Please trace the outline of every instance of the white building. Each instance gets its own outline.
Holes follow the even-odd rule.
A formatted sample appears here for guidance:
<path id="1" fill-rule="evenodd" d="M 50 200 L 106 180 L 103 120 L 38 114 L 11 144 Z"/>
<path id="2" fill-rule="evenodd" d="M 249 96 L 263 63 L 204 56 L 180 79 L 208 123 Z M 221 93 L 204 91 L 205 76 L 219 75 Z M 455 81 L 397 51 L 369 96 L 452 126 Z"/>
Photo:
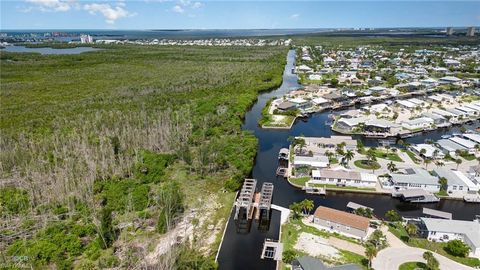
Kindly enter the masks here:
<path id="1" fill-rule="evenodd" d="M 413 152 L 424 157 L 424 158 L 431 159 L 440 159 L 444 158 L 445 155 L 441 150 L 434 146 L 430 144 L 415 144 L 417 145 L 413 145 L 410 147 Z M 424 154 L 421 150 L 425 150 Z"/>
<path id="2" fill-rule="evenodd" d="M 80 36 L 80 42 L 83 44 L 88 44 L 93 43 L 93 39 L 92 36 L 83 34 L 81 35 Z"/>
<path id="3" fill-rule="evenodd" d="M 321 184 L 343 186 L 348 186 L 364 188 L 375 188 L 377 181 L 377 176 L 373 174 L 363 173 L 348 170 L 340 168 L 338 169 L 330 169 L 312 170 L 312 180 L 310 180 L 310 183 L 317 184 Z"/>
<path id="4" fill-rule="evenodd" d="M 430 128 L 434 124 L 434 120 L 430 118 L 426 117 L 419 117 L 421 118 L 417 118 L 409 120 L 402 122 L 402 127 L 409 130 L 422 130 Z"/>
<path id="5" fill-rule="evenodd" d="M 434 175 L 438 176 L 439 178 L 443 177 L 447 179 L 447 191 L 451 196 L 458 197 L 462 197 L 468 193 L 477 193 L 480 189 L 480 184 L 475 180 L 473 180 L 461 172 L 456 170 L 453 170 L 445 168 L 440 168 L 440 167 L 433 170 Z"/>
<path id="6" fill-rule="evenodd" d="M 312 156 L 298 156 L 298 155 L 294 157 L 293 164 L 295 168 L 304 167 L 302 166 L 307 166 L 315 168 L 325 168 L 329 166 L 329 161 L 328 157 L 324 156 L 317 156 L 317 155 L 310 157 Z"/>
<path id="7" fill-rule="evenodd" d="M 461 146 L 465 148 L 468 153 L 473 154 L 474 154 L 476 150 L 475 147 L 476 143 L 471 141 L 467 139 L 464 139 L 460 137 L 456 136 L 452 137 L 448 139 L 450 140 Z"/>
<path id="8" fill-rule="evenodd" d="M 436 193 L 440 191 L 440 185 L 438 182 L 438 178 L 433 176 L 429 174 L 429 172 L 423 169 L 417 168 L 410 168 L 405 170 L 408 172 L 405 174 L 396 173 L 391 175 L 390 183 L 391 181 L 391 186 L 397 190 L 416 189 L 422 189 L 427 191 Z"/>
<path id="9" fill-rule="evenodd" d="M 469 256 L 480 258 L 480 221 L 473 221 L 453 220 L 430 218 L 420 218 L 422 222 L 425 226 L 427 235 L 427 239 L 431 241 L 443 242 L 447 242 L 451 240 L 462 240 L 465 244 L 469 246 L 471 250 Z"/>

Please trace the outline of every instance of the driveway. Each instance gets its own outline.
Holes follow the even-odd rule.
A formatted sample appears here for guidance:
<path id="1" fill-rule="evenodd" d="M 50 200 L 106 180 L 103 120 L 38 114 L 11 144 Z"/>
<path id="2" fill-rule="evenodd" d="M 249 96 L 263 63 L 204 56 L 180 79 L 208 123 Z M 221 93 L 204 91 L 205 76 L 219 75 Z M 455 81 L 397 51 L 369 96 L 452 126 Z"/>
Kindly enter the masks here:
<path id="1" fill-rule="evenodd" d="M 376 270 L 397 270 L 402 263 L 415 261 L 424 262 L 426 261 L 423 258 L 423 254 L 426 250 L 418 248 L 408 247 L 389 247 L 379 252 L 372 262 L 372 267 Z M 441 270 L 472 270 L 473 268 L 460 264 L 436 253 L 433 253 L 435 258 L 439 261 Z"/>

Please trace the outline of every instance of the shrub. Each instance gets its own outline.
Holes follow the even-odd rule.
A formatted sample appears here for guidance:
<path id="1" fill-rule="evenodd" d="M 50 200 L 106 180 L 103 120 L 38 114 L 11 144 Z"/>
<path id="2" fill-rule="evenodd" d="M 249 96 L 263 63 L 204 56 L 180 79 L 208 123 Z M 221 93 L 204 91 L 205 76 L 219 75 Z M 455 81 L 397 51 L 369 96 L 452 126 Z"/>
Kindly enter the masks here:
<path id="1" fill-rule="evenodd" d="M 470 247 L 468 246 L 460 240 L 451 240 L 446 244 L 445 249 L 448 253 L 454 256 L 462 257 L 466 257 L 469 253 L 470 249 Z"/>
<path id="2" fill-rule="evenodd" d="M 298 254 L 293 250 L 285 250 L 282 255 L 282 261 L 285 263 L 291 264 L 293 260 L 295 260 L 298 256 Z"/>
<path id="3" fill-rule="evenodd" d="M 29 198 L 27 192 L 24 190 L 12 187 L 0 188 L 0 216 L 24 213 L 29 207 Z"/>

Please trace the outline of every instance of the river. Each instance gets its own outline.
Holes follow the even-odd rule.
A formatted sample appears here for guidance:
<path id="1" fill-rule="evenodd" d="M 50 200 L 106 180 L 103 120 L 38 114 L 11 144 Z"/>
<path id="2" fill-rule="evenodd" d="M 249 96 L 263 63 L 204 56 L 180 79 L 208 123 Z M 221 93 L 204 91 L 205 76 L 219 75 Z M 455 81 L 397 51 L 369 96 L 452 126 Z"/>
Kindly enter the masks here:
<path id="1" fill-rule="evenodd" d="M 287 62 L 284 72 L 282 85 L 276 90 L 259 95 L 258 100 L 247 114 L 242 129 L 251 130 L 259 140 L 256 159 L 251 178 L 257 179 L 257 188 L 261 187 L 263 182 L 273 182 L 274 188 L 273 203 L 287 208 L 292 203 L 308 198 L 315 202 L 315 207 L 322 205 L 346 211 L 347 202 L 352 201 L 374 208 L 374 213 L 381 218 L 389 209 L 395 209 L 403 216 L 419 216 L 423 206 L 453 213 L 454 219 L 473 220 L 474 216 L 480 214 L 480 206 L 476 204 L 467 204 L 462 201 L 448 200 L 442 200 L 438 203 L 417 205 L 402 202 L 387 195 L 334 192 L 329 191 L 327 196 L 309 195 L 304 192 L 289 185 L 285 179 L 276 177 L 277 158 L 280 148 L 288 146 L 288 137 L 300 135 L 322 137 L 328 137 L 333 133 L 329 126 L 325 125 L 329 112 L 318 113 L 312 116 L 306 121 L 297 121 L 290 130 L 272 129 L 261 129 L 258 125 L 258 121 L 261 116 L 261 111 L 271 97 L 280 96 L 293 89 L 301 87 L 297 81 L 297 76 L 291 73 L 295 60 L 295 50 L 290 50 L 287 57 Z M 261 260 L 260 255 L 265 238 L 278 239 L 280 216 L 279 211 L 273 211 L 270 227 L 267 232 L 262 232 L 257 229 L 257 225 L 254 221 L 248 234 L 237 233 L 233 217 L 233 211 L 228 223 L 218 258 L 220 269 L 275 269 L 276 263 L 270 260 Z M 455 132 L 458 128 L 438 130 L 407 139 L 407 141 L 414 143 L 422 142 L 427 138 L 435 140 L 445 134 Z M 376 139 L 364 140 L 366 145 L 376 145 Z"/>

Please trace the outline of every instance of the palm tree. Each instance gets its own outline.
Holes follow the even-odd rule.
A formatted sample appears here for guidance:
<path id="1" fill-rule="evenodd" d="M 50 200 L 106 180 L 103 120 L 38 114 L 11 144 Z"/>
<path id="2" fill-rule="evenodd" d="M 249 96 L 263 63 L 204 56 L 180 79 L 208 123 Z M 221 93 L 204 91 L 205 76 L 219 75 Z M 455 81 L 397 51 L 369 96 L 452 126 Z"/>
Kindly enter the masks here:
<path id="1" fill-rule="evenodd" d="M 353 151 L 349 150 L 344 154 L 344 158 L 346 162 L 347 165 L 351 159 L 352 160 L 355 155 L 355 153 Z"/>
<path id="2" fill-rule="evenodd" d="M 417 226 L 411 223 L 409 223 L 405 228 L 408 234 L 411 235 L 415 235 L 417 232 Z"/>
<path id="3" fill-rule="evenodd" d="M 392 162 L 394 161 L 390 161 L 387 165 L 387 169 L 391 172 L 393 173 L 397 171 L 397 169 L 395 163 Z"/>
<path id="4" fill-rule="evenodd" d="M 445 164 L 441 161 L 437 161 L 436 164 L 438 167 L 443 167 Z"/>
<path id="5" fill-rule="evenodd" d="M 367 244 L 365 250 L 365 254 L 369 261 L 369 268 L 371 268 L 371 264 L 374 257 L 375 258 L 378 252 L 377 248 L 372 244 Z"/>
<path id="6" fill-rule="evenodd" d="M 313 200 L 305 199 L 301 202 L 301 203 L 303 210 L 307 213 L 305 214 L 310 214 L 310 213 L 313 209 L 314 208 L 314 204 Z"/>
<path id="7" fill-rule="evenodd" d="M 462 159 L 458 158 L 455 160 L 455 162 L 457 165 L 456 170 L 458 170 L 459 166 L 462 162 Z"/>
<path id="8" fill-rule="evenodd" d="M 429 165 L 432 161 L 429 159 L 424 159 L 425 169 L 428 170 L 428 163 Z"/>

